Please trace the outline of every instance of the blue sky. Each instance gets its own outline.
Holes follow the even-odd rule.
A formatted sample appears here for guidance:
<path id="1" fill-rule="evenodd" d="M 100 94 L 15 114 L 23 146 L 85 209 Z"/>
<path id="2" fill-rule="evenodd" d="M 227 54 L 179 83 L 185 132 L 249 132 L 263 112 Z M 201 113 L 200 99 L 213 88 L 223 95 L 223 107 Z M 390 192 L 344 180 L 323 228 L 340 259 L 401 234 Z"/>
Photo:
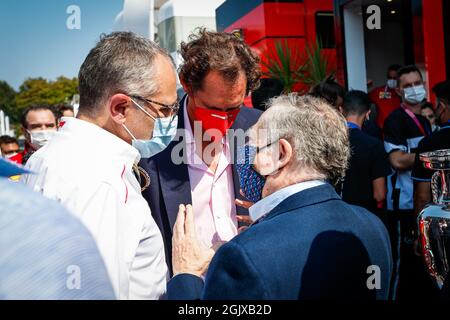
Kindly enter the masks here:
<path id="1" fill-rule="evenodd" d="M 0 0 L 0 80 L 6 80 L 16 91 L 25 78 L 40 76 L 52 80 L 61 75 L 68 77 L 77 76 L 79 68 L 88 52 L 95 44 L 101 33 L 108 33 L 112 31 L 116 15 L 122 10 L 124 0 Z M 81 30 L 69 30 L 66 26 L 66 22 L 69 16 L 66 12 L 69 5 L 76 5 L 80 7 L 81 13 Z"/>

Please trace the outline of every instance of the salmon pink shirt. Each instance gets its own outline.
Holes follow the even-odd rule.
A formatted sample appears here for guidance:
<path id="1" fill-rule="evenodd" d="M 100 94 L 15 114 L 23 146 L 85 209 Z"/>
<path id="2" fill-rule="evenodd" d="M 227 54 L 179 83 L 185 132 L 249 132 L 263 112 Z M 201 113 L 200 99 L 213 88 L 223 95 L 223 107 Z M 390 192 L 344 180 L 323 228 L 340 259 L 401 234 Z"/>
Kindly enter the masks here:
<path id="1" fill-rule="evenodd" d="M 206 246 L 210 247 L 216 243 L 222 241 L 228 241 L 237 235 L 237 227 L 235 199 L 232 167 L 231 160 L 231 154 L 227 137 L 223 137 L 223 146 L 218 163 L 216 171 L 212 172 L 204 162 L 201 157 L 201 148 L 197 149 L 187 110 L 187 104 L 185 103 L 184 110 L 186 149 L 191 191 L 197 236 Z"/>

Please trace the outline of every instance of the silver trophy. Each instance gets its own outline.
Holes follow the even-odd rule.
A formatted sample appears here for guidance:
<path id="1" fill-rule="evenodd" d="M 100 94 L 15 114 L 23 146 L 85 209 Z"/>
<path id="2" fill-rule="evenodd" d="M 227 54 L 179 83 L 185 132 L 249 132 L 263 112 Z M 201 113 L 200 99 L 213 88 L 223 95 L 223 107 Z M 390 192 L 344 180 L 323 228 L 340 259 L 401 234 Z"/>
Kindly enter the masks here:
<path id="1" fill-rule="evenodd" d="M 426 206 L 420 214 L 418 218 L 419 234 L 419 238 L 425 263 L 429 273 L 439 288 L 441 289 L 449 270 L 450 248 L 450 149 L 446 149 L 420 154 L 420 158 L 426 168 L 436 171 L 432 177 L 431 186 L 433 199 L 433 203 Z"/>

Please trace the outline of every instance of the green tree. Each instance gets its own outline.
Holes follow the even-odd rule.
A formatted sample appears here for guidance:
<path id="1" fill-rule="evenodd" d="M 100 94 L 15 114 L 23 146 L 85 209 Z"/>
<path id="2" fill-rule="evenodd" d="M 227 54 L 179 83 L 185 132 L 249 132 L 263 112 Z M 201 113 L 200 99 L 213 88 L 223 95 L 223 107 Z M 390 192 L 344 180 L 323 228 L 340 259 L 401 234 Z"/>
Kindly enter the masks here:
<path id="1" fill-rule="evenodd" d="M 11 122 L 17 122 L 19 119 L 20 115 L 17 113 L 15 101 L 16 92 L 15 91 L 6 81 L 0 81 L 0 109 L 4 111 L 10 118 Z"/>
<path id="2" fill-rule="evenodd" d="M 78 93 L 78 82 L 77 78 L 68 79 L 68 78 L 61 76 L 55 81 L 48 81 L 43 78 L 32 78 L 26 79 L 20 87 L 15 99 L 17 110 L 20 114 L 28 107 L 32 105 L 42 104 L 49 105 L 55 105 L 69 102 L 74 94 Z"/>

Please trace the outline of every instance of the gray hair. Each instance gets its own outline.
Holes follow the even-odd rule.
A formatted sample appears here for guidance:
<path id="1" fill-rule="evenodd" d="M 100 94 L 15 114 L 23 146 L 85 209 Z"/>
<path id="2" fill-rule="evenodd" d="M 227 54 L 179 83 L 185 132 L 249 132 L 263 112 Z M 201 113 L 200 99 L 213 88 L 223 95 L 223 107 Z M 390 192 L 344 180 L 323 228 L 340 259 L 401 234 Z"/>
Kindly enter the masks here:
<path id="1" fill-rule="evenodd" d="M 139 36 L 131 32 L 114 32 L 108 35 L 102 35 L 98 43 L 89 53 L 82 65 L 79 72 L 80 112 L 84 112 L 95 113 L 101 105 L 105 103 L 110 96 L 117 93 L 122 93 L 132 95 L 151 96 L 158 93 L 159 88 L 155 76 L 156 69 L 154 63 L 155 58 L 159 55 L 165 56 L 171 61 L 173 60 L 167 53 L 155 43 L 145 38 Z"/>
<path id="2" fill-rule="evenodd" d="M 324 100 L 310 96 L 300 96 L 295 93 L 274 98 L 268 102 L 269 108 L 261 119 L 257 129 L 268 129 L 269 141 L 274 141 L 283 138 L 289 141 L 293 146 L 294 154 L 299 165 L 312 169 L 318 174 L 334 184 L 346 174 L 350 152 L 348 136 L 348 130 L 344 117 Z"/>

